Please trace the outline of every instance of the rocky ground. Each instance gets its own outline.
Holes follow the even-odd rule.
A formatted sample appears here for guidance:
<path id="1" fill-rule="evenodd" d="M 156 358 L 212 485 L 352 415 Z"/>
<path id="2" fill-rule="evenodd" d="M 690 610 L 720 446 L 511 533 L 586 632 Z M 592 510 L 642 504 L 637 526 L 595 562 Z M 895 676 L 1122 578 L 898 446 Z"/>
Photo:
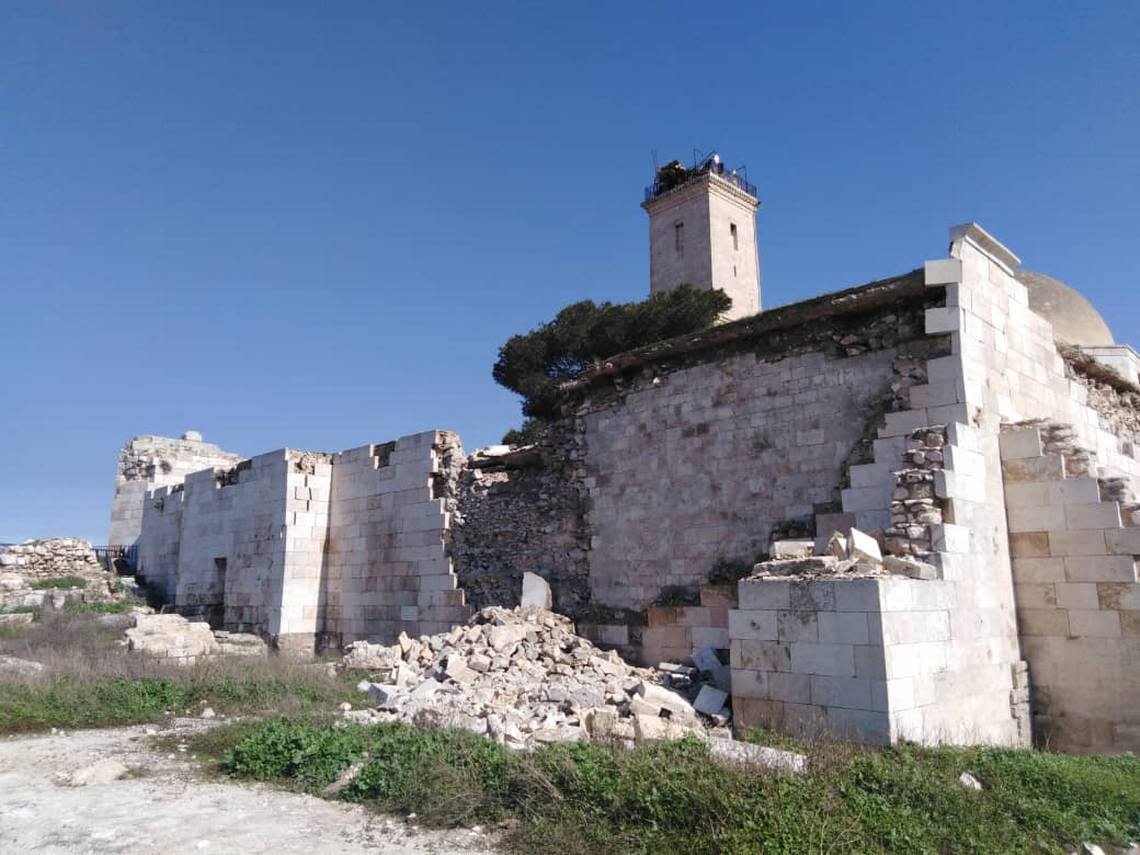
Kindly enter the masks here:
<path id="1" fill-rule="evenodd" d="M 152 726 L 132 727 L 1 739 L 0 744 L 0 852 L 87 853 L 148 852 L 178 853 L 239 852 L 243 855 L 305 853 L 436 853 L 440 855 L 494 851 L 489 835 L 469 830 L 434 832 L 417 830 L 402 818 L 378 816 L 362 808 L 261 787 L 218 783 L 207 779 L 188 755 L 157 748 Z M 177 720 L 158 735 L 185 733 L 208 725 L 194 720 Z"/>

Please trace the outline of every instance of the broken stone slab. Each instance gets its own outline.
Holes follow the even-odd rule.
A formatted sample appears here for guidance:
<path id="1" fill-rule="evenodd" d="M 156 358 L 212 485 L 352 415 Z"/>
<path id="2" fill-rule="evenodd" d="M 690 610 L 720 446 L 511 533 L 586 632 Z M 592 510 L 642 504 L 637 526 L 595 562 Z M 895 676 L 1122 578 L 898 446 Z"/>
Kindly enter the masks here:
<path id="1" fill-rule="evenodd" d="M 698 712 L 711 716 L 720 715 L 728 699 L 728 693 L 713 686 L 703 685 L 700 690 L 693 704 L 693 708 Z"/>
<path id="2" fill-rule="evenodd" d="M 642 681 L 638 686 L 637 694 L 648 703 L 667 711 L 672 715 L 682 719 L 695 719 L 693 706 L 682 696 L 657 684 Z"/>
<path id="3" fill-rule="evenodd" d="M 803 539 L 789 539 L 787 540 L 778 540 L 773 543 L 770 554 L 772 559 L 797 559 L 813 557 L 815 550 L 815 540 Z"/>
<path id="4" fill-rule="evenodd" d="M 635 695 L 629 702 L 629 707 L 631 715 L 643 715 L 656 716 L 660 715 L 661 709 L 660 705 L 655 704 L 640 696 Z"/>
<path id="5" fill-rule="evenodd" d="M 822 554 L 831 556 L 841 560 L 846 558 L 848 553 L 848 545 L 847 538 L 839 532 L 833 532 L 827 540 L 822 550 Z"/>
<path id="6" fill-rule="evenodd" d="M 936 580 L 942 577 L 938 569 L 933 565 L 910 557 L 889 555 L 883 559 L 883 568 L 887 573 L 920 580 Z"/>
<path id="7" fill-rule="evenodd" d="M 553 600 L 550 586 L 542 577 L 528 571 L 523 573 L 523 584 L 520 605 L 525 608 L 535 607 L 550 610 L 553 606 Z"/>
<path id="8" fill-rule="evenodd" d="M 398 645 L 388 646 L 370 643 L 362 640 L 351 643 L 346 647 L 342 662 L 345 669 L 352 670 L 379 671 L 392 668 L 400 658 Z"/>
<path id="9" fill-rule="evenodd" d="M 855 528 L 850 528 L 847 535 L 848 558 L 853 559 L 858 562 L 877 563 L 882 563 L 882 554 L 877 540 L 869 535 Z"/>
<path id="10" fill-rule="evenodd" d="M 963 772 L 958 779 L 959 784 L 965 788 L 977 791 L 983 791 L 983 785 L 973 775 L 968 772 Z"/>
<path id="11" fill-rule="evenodd" d="M 796 576 L 833 575 L 836 571 L 837 559 L 830 555 L 802 558 L 769 560 L 753 565 L 753 575 Z"/>
<path id="12" fill-rule="evenodd" d="M 459 656 L 453 654 L 448 657 L 444 672 L 453 681 L 464 684 L 473 682 L 478 677 L 478 672 L 468 667 L 467 663 Z"/>
<path id="13" fill-rule="evenodd" d="M 707 739 L 710 758 L 717 762 L 761 767 L 798 774 L 806 773 L 807 766 L 807 756 L 798 753 L 729 739 Z"/>
<path id="14" fill-rule="evenodd" d="M 657 741 L 672 741 L 682 739 L 687 736 L 695 734 L 694 730 L 669 719 L 657 716 L 634 715 L 633 722 L 635 737 L 638 742 Z"/>
<path id="15" fill-rule="evenodd" d="M 520 624 L 508 624 L 510 625 L 491 626 L 487 633 L 487 641 L 490 647 L 496 652 L 500 652 L 524 640 L 527 634 L 527 626 Z"/>
<path id="16" fill-rule="evenodd" d="M 17 613 L 6 613 L 0 614 L 0 624 L 11 624 L 32 623 L 34 619 L 34 615 L 29 612 L 19 612 Z"/>
<path id="17" fill-rule="evenodd" d="M 208 624 L 204 622 L 192 622 L 178 614 L 136 614 L 135 626 L 125 631 L 126 643 L 129 651 L 163 659 L 169 659 L 181 664 L 191 664 L 201 658 L 217 655 L 221 649 Z"/>
<path id="18" fill-rule="evenodd" d="M 64 783 L 69 786 L 75 787 L 106 784 L 121 778 L 129 772 L 129 768 L 119 761 L 109 758 L 105 758 L 71 773 L 65 778 Z"/>
<path id="19" fill-rule="evenodd" d="M 377 704 L 378 707 L 384 707 L 392 705 L 399 696 L 404 694 L 403 690 L 394 685 L 377 683 L 368 683 L 367 693 L 370 700 Z"/>
<path id="20" fill-rule="evenodd" d="M 591 739 L 601 741 L 615 738 L 619 717 L 616 709 L 612 707 L 596 707 L 587 710 L 582 717 L 583 723 Z"/>
<path id="21" fill-rule="evenodd" d="M 694 649 L 692 656 L 694 666 L 702 672 L 709 674 L 714 686 L 726 692 L 731 692 L 731 668 L 721 662 L 714 647 L 708 646 Z"/>
<path id="22" fill-rule="evenodd" d="M 433 678 L 428 678 L 421 683 L 410 693 L 410 697 L 419 700 L 430 698 L 436 694 L 442 687 L 442 684 Z"/>

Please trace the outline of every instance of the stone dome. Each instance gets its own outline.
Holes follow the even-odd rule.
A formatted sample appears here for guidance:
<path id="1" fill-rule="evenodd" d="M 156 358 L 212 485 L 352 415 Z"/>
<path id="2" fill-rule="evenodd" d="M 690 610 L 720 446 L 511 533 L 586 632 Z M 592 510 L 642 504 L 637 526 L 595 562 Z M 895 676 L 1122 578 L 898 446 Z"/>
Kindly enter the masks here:
<path id="1" fill-rule="evenodd" d="M 1027 289 L 1030 309 L 1051 323 L 1056 338 L 1067 344 L 1085 346 L 1111 346 L 1115 344 L 1114 338 L 1105 320 L 1089 301 L 1075 290 L 1059 280 L 1044 274 L 1019 268 L 1014 275 Z"/>

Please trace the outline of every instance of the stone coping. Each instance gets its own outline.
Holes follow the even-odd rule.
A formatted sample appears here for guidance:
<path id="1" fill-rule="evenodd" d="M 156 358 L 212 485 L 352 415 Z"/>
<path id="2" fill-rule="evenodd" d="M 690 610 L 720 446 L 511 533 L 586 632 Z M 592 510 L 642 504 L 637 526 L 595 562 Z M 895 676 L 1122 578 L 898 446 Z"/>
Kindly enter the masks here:
<path id="1" fill-rule="evenodd" d="M 927 299 L 931 296 L 925 282 L 923 268 L 903 274 L 761 312 L 755 315 L 711 327 L 695 333 L 669 339 L 611 357 L 578 378 L 561 385 L 564 392 L 586 387 L 597 379 L 678 356 L 719 348 L 731 343 L 803 325 L 831 317 L 854 314 L 890 307 L 900 303 Z"/>

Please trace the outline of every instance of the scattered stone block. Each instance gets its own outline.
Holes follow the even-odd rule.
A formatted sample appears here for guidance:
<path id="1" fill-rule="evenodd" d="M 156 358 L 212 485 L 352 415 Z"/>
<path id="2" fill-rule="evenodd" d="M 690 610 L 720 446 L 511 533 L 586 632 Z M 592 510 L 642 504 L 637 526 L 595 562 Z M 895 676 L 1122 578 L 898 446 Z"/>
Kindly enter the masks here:
<path id="1" fill-rule="evenodd" d="M 815 550 L 815 540 L 801 539 L 794 540 L 778 540 L 774 542 L 770 553 L 772 559 L 799 559 L 812 557 Z"/>
<path id="2" fill-rule="evenodd" d="M 848 554 L 848 542 L 846 537 L 839 532 L 833 532 L 828 539 L 824 548 L 822 551 L 824 555 L 828 555 L 840 560 L 845 559 Z"/>
<path id="3" fill-rule="evenodd" d="M 710 759 L 722 763 L 755 766 L 798 774 L 804 774 L 807 769 L 807 756 L 798 753 L 729 739 L 709 739 L 708 743 Z"/>
<path id="4" fill-rule="evenodd" d="M 847 539 L 848 557 L 858 562 L 864 562 L 878 564 L 882 562 L 882 554 L 878 542 L 871 536 L 855 528 L 851 528 L 848 532 Z"/>
<path id="5" fill-rule="evenodd" d="M 982 784 L 971 774 L 967 772 L 963 772 L 958 779 L 960 785 L 968 789 L 979 791 L 983 790 Z"/>
<path id="6" fill-rule="evenodd" d="M 66 785 L 74 787 L 108 784 L 121 778 L 129 772 L 128 767 L 119 761 L 109 758 L 105 758 L 71 773 L 64 781 Z"/>
<path id="7" fill-rule="evenodd" d="M 912 558 L 901 556 L 887 555 L 883 561 L 883 568 L 888 574 L 905 576 L 909 578 L 923 580 L 936 580 L 941 578 L 938 568 L 931 564 Z"/>
<path id="8" fill-rule="evenodd" d="M 711 716 L 717 715 L 721 713 L 728 699 L 728 693 L 713 686 L 705 685 L 700 690 L 693 704 L 693 708 L 698 712 Z"/>

